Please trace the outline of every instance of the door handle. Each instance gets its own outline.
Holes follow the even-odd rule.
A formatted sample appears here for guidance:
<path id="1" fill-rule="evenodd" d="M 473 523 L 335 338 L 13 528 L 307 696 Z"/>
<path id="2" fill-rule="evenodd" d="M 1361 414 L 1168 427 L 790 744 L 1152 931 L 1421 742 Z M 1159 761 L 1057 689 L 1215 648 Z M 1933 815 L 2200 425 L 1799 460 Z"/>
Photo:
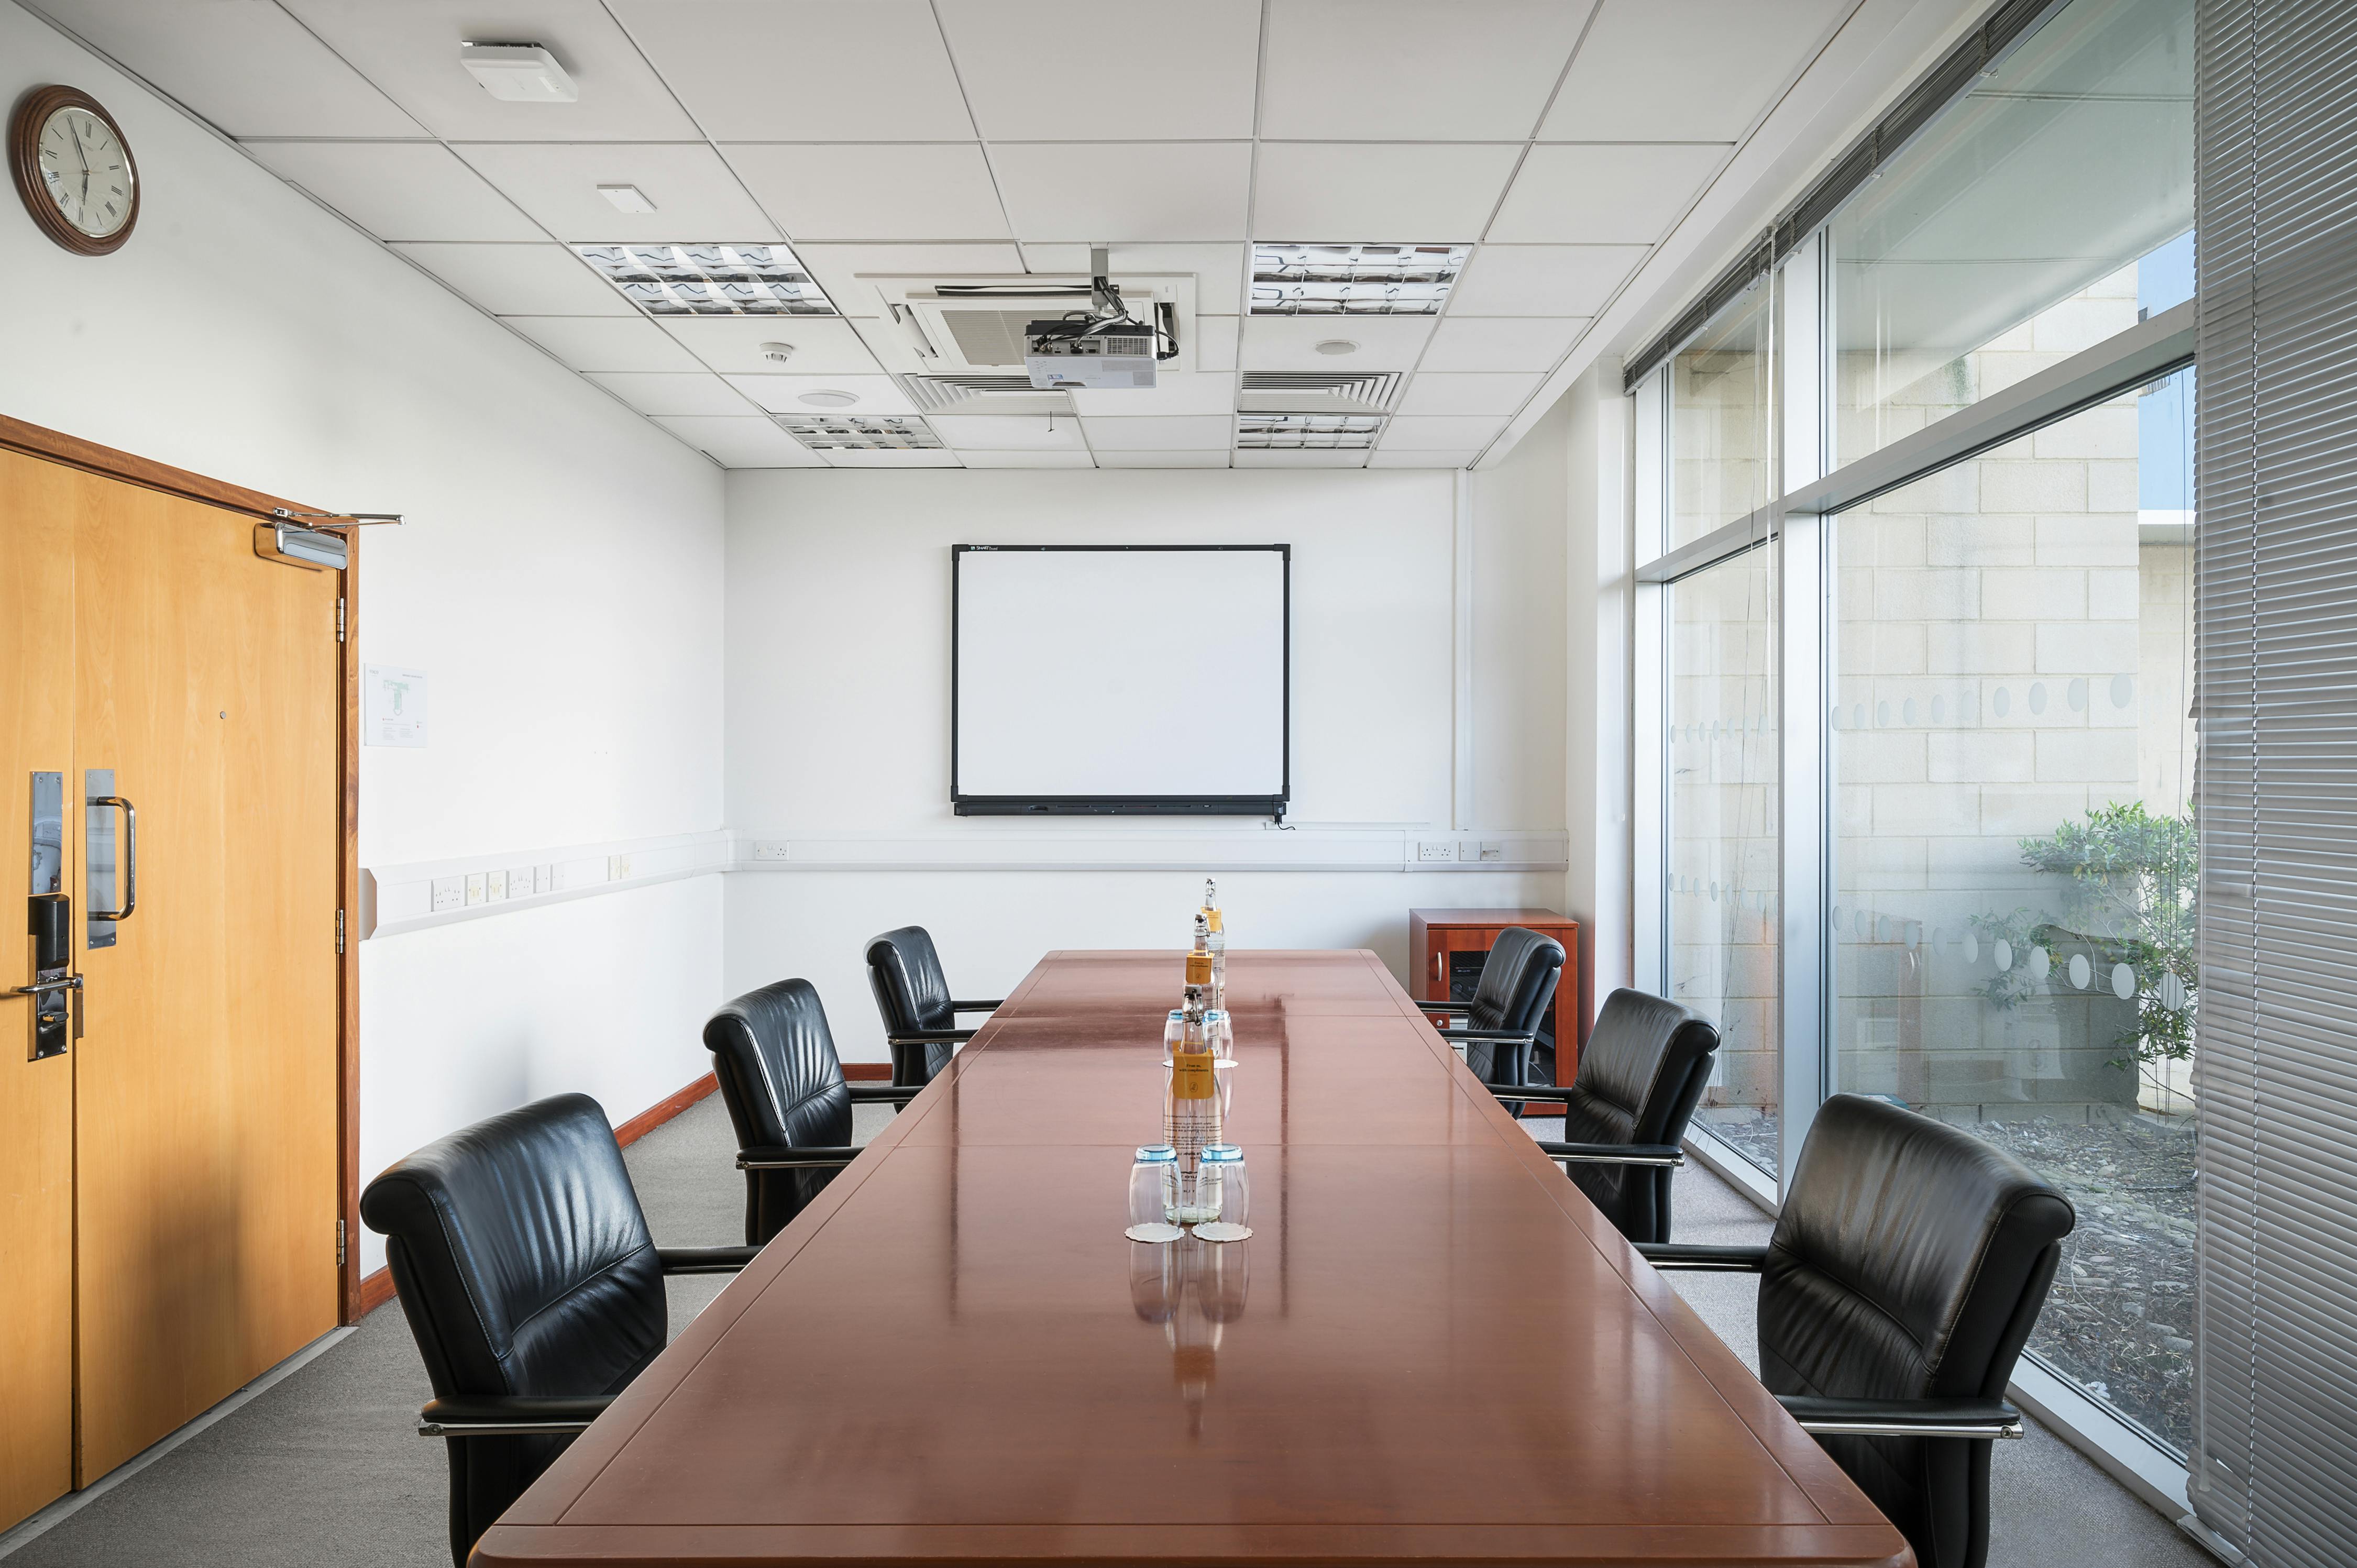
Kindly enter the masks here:
<path id="1" fill-rule="evenodd" d="M 118 808 L 124 816 L 124 880 L 123 901 L 121 908 L 110 910 L 91 908 L 87 913 L 86 918 L 95 921 L 120 922 L 130 918 L 135 911 L 136 875 L 135 807 L 128 799 L 112 794 L 89 797 L 89 805 Z"/>

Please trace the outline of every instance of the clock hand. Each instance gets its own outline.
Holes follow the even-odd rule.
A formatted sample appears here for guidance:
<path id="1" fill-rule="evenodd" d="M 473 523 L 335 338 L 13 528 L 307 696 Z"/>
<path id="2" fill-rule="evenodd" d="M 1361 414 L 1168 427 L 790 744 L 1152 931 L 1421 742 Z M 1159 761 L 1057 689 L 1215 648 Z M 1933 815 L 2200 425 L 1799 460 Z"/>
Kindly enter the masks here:
<path id="1" fill-rule="evenodd" d="M 79 125 L 69 117 L 67 124 L 81 171 L 81 205 L 86 209 L 88 205 L 91 173 L 89 159 L 81 142 Z"/>

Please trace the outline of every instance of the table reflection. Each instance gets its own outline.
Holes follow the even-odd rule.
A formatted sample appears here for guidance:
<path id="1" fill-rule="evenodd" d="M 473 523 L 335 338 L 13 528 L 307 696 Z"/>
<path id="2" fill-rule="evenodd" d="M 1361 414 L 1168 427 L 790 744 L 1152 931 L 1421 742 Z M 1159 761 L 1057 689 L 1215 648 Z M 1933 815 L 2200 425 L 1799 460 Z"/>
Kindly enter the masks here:
<path id="1" fill-rule="evenodd" d="M 1249 1242 L 1211 1243 L 1190 1235 L 1168 1244 L 1130 1243 L 1130 1285 L 1134 1309 L 1141 1320 L 1162 1326 L 1165 1345 L 1171 1358 L 1173 1380 L 1187 1413 L 1189 1440 L 1200 1439 L 1205 1402 L 1216 1374 L 1216 1359 L 1229 1326 L 1244 1316 L 1249 1289 Z"/>

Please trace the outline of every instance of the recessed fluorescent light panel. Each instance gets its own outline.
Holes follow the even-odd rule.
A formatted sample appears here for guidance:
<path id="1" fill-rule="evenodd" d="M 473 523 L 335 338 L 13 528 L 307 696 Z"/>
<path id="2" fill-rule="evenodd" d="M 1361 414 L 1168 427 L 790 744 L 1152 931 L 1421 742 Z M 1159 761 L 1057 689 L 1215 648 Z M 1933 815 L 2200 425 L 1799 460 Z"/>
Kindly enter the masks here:
<path id="1" fill-rule="evenodd" d="M 1383 416 L 1294 413 L 1246 413 L 1238 415 L 1236 445 L 1239 449 L 1361 449 L 1372 447 L 1384 422 Z"/>
<path id="2" fill-rule="evenodd" d="M 1258 243 L 1254 245 L 1250 310 L 1254 315 L 1434 315 L 1439 312 L 1470 253 L 1469 245 Z"/>
<path id="3" fill-rule="evenodd" d="M 533 43 L 460 42 L 461 64 L 492 98 L 509 102 L 573 102 L 578 101 L 578 88 L 546 48 Z"/>
<path id="4" fill-rule="evenodd" d="M 942 444 L 923 419 L 905 417 L 810 417 L 780 415 L 775 421 L 805 447 L 814 450 L 889 451 L 942 449 Z"/>
<path id="5" fill-rule="evenodd" d="M 683 243 L 679 244 L 599 244 L 574 246 L 577 253 L 637 306 L 650 316 L 724 316 L 838 315 L 837 310 L 788 247 L 777 244 Z"/>

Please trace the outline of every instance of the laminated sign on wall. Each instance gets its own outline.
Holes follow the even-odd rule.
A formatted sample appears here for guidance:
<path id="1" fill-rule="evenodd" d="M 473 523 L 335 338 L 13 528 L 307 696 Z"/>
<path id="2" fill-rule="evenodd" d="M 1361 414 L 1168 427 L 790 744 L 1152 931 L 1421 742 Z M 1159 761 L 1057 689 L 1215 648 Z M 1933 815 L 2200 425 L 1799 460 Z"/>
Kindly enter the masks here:
<path id="1" fill-rule="evenodd" d="M 419 670 L 370 664 L 365 671 L 365 742 L 370 746 L 423 747 L 426 745 L 427 692 L 425 673 Z"/>

